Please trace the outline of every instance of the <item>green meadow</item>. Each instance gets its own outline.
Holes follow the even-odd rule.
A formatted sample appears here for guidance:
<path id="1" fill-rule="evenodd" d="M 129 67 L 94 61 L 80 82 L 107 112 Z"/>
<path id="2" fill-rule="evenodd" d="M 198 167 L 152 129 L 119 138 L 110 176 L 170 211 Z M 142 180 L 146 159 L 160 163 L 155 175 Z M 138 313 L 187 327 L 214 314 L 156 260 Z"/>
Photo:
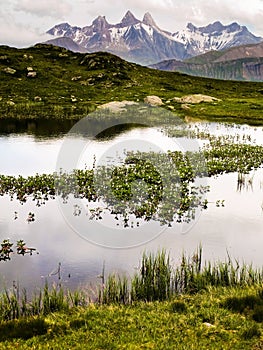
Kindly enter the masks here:
<path id="1" fill-rule="evenodd" d="M 146 95 L 158 95 L 164 103 L 163 107 L 173 111 L 176 116 L 208 120 L 242 122 L 257 125 L 262 124 L 263 88 L 263 83 L 216 80 L 189 76 L 174 72 L 166 72 L 154 70 L 124 61 L 117 57 L 107 53 L 86 54 L 74 53 L 61 48 L 40 44 L 27 49 L 17 49 L 4 46 L 0 46 L 0 112 L 1 118 L 37 119 L 79 119 L 94 111 L 99 105 L 112 101 L 120 101 L 125 100 L 143 102 Z M 212 103 L 182 104 L 172 99 L 190 94 L 204 94 L 212 96 L 221 100 Z"/>

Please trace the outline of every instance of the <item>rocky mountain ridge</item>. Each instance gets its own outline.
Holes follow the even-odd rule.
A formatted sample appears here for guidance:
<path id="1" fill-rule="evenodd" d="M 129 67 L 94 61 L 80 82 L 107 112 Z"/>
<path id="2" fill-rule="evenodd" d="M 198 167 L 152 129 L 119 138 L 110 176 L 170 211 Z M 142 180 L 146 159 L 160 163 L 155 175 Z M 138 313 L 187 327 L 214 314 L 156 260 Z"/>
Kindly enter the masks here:
<path id="1" fill-rule="evenodd" d="M 69 23 L 63 23 L 56 25 L 46 32 L 55 38 L 54 45 L 60 37 L 70 38 L 78 47 L 74 49 L 81 52 L 85 51 L 89 52 L 106 51 L 117 55 L 126 60 L 138 63 L 143 65 L 147 65 L 170 59 L 183 60 L 213 50 L 222 50 L 230 47 L 247 44 L 255 44 L 263 41 L 263 38 L 253 35 L 245 26 L 241 26 L 235 22 L 229 25 L 224 25 L 218 21 L 203 27 L 196 27 L 192 23 L 188 23 L 187 27 L 181 31 L 173 33 L 159 28 L 149 12 L 145 13 L 142 20 L 137 19 L 129 10 L 120 22 L 116 24 L 111 24 L 107 21 L 105 16 L 99 16 L 93 20 L 92 24 L 84 27 L 71 26 Z M 51 39 L 48 43 L 52 43 Z"/>
<path id="2" fill-rule="evenodd" d="M 219 79 L 232 80 L 263 81 L 263 41 L 262 43 L 251 45 L 246 45 L 235 47 L 220 51 L 212 51 L 205 54 L 190 58 L 184 61 L 172 60 L 166 60 L 150 66 L 152 68 L 168 71 L 177 71 L 183 73 L 192 75 Z"/>

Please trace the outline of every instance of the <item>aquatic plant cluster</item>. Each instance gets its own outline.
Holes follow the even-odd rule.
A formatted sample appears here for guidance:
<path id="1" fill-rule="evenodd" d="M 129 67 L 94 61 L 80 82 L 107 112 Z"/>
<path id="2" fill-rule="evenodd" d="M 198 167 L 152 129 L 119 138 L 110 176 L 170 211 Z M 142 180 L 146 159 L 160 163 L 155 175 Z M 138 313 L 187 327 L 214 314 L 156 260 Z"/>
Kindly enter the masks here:
<path id="1" fill-rule="evenodd" d="M 127 228 L 130 215 L 146 220 L 152 219 L 164 224 L 171 225 L 172 222 L 190 221 L 195 218 L 196 207 L 207 208 L 207 200 L 203 198 L 209 187 L 195 184 L 198 178 L 233 172 L 241 174 L 246 174 L 262 165 L 263 161 L 263 146 L 243 143 L 234 143 L 223 137 L 210 139 L 209 144 L 204 145 L 199 152 L 185 152 L 177 151 L 164 153 L 148 152 L 128 152 L 125 161 L 119 166 L 110 165 L 93 167 L 92 169 L 77 169 L 70 173 L 63 172 L 51 174 L 38 174 L 34 176 L 22 177 L 0 175 L 0 195 L 9 195 L 11 199 L 16 199 L 23 203 L 30 198 L 39 206 L 43 205 L 47 200 L 56 198 L 56 195 L 61 196 L 66 204 L 70 195 L 86 199 L 90 202 L 103 202 L 106 206 L 99 213 L 100 219 L 103 210 L 109 211 L 116 216 L 121 215 L 124 219 L 124 224 Z M 99 217 L 92 214 L 90 219 Z"/>
<path id="2" fill-rule="evenodd" d="M 256 145 L 256 141 L 252 138 L 250 134 L 245 134 L 241 135 L 240 133 L 222 135 L 218 136 L 212 134 L 204 128 L 199 128 L 196 124 L 194 127 L 184 125 L 171 127 L 173 126 L 164 127 L 163 130 L 169 137 L 175 137 L 179 138 L 183 137 L 208 141 L 201 148 L 200 154 L 197 153 L 193 154 L 188 152 L 188 157 L 194 165 L 195 176 L 203 176 L 203 169 L 205 169 L 207 176 L 219 175 L 220 174 L 232 172 L 237 172 L 241 174 L 248 174 L 251 170 L 259 168 L 262 164 L 262 146 Z M 201 168 L 199 163 L 203 159 L 205 159 L 205 165 Z M 233 124 L 229 124 L 230 131 Z M 225 128 L 229 125 L 223 124 Z M 201 153 L 202 157 L 198 157 Z"/>
<path id="3" fill-rule="evenodd" d="M 209 130 L 209 124 L 205 125 L 203 122 L 200 127 L 197 122 L 196 124 L 191 124 L 173 125 L 175 126 L 170 125 L 164 126 L 162 130 L 167 136 L 176 138 L 180 138 L 184 137 L 192 139 L 207 140 L 210 142 L 221 141 L 233 143 L 255 143 L 255 141 L 250 134 L 241 134 L 240 130 L 241 126 L 235 123 L 235 127 L 238 132 L 234 134 L 230 134 L 233 129 L 233 123 L 218 124 L 217 130 L 218 128 L 223 126 L 226 129 L 227 133 L 226 135 L 220 135 L 220 136 L 212 134 Z"/>
<path id="4" fill-rule="evenodd" d="M 195 180 L 192 167 L 187 156 L 180 152 L 176 152 L 170 154 L 151 152 L 128 152 L 124 164 L 118 167 L 112 166 L 99 167 L 95 174 L 95 185 L 98 196 L 115 215 L 121 214 L 124 218 L 128 218 L 133 214 L 137 218 L 142 218 L 146 221 L 152 219 L 158 221 L 162 224 L 166 224 L 170 225 L 174 221 L 180 222 L 183 220 L 188 222 L 195 217 L 195 209 L 202 204 L 202 196 L 207 192 L 208 188 L 204 186 L 195 186 L 194 181 Z"/>
<path id="5" fill-rule="evenodd" d="M 14 243 L 11 243 L 9 239 L 4 239 L 1 244 L 0 255 L 0 261 L 4 261 L 11 260 L 10 254 L 15 253 L 12 248 L 13 244 Z M 25 242 L 21 239 L 16 242 L 16 253 L 23 256 L 28 253 L 32 256 L 32 252 L 36 250 L 35 248 L 31 248 L 27 247 Z"/>
<path id="6" fill-rule="evenodd" d="M 227 261 L 212 264 L 211 262 L 202 262 L 202 248 L 200 245 L 196 251 L 191 257 L 187 257 L 183 252 L 181 259 L 177 265 L 173 267 L 169 254 L 164 250 L 159 251 L 155 254 L 151 253 L 144 253 L 137 273 L 132 277 L 130 281 L 125 277 L 118 276 L 113 274 L 109 276 L 104 287 L 100 293 L 99 301 L 103 303 L 122 303 L 126 304 L 138 301 L 152 302 L 153 301 L 169 300 L 172 296 L 180 294 L 194 294 L 211 286 L 220 286 L 231 287 L 252 285 L 262 283 L 263 279 L 263 270 L 257 269 L 253 269 L 252 265 L 248 266 L 237 261 L 233 262 L 229 255 Z"/>
<path id="7" fill-rule="evenodd" d="M 209 146 L 205 147 L 203 152 L 204 156 L 207 160 L 206 164 L 208 173 L 210 175 L 214 175 L 232 172 L 237 172 L 245 174 L 249 173 L 251 170 L 259 168 L 262 164 L 263 151 L 263 147 L 258 145 L 239 144 L 235 144 L 227 142 L 223 140 L 219 139 L 211 142 Z"/>
<path id="8" fill-rule="evenodd" d="M 140 301 L 147 302 L 170 300 L 176 296 L 188 294 L 193 295 L 212 286 L 219 287 L 240 287 L 257 285 L 263 282 L 263 271 L 244 264 L 242 265 L 237 261 L 233 262 L 229 256 L 226 262 L 210 263 L 202 262 L 202 247 L 199 247 L 195 253 L 189 257 L 183 254 L 177 264 L 173 265 L 170 257 L 164 249 L 155 253 L 144 253 L 137 271 L 129 280 L 126 276 L 112 274 L 107 277 L 103 276 L 103 283 L 95 289 L 91 285 L 86 290 L 71 292 L 63 289 L 61 285 L 54 285 L 51 289 L 46 282 L 44 289 L 34 294 L 29 299 L 25 290 L 19 292 L 19 285 L 10 290 L 6 290 L 0 294 L 0 321 L 16 319 L 27 316 L 44 315 L 62 310 L 68 310 L 73 307 L 80 306 L 86 306 L 89 304 L 133 304 Z"/>
<path id="9" fill-rule="evenodd" d="M 54 176 L 51 174 L 37 174 L 33 176 L 24 177 L 20 175 L 16 177 L 7 175 L 0 175 L 0 195 L 8 194 L 10 196 L 11 200 L 16 199 L 23 203 L 27 201 L 28 196 L 32 196 L 32 200 L 36 201 L 36 205 L 39 206 L 46 200 L 50 198 L 54 198 L 55 194 L 54 181 Z"/>

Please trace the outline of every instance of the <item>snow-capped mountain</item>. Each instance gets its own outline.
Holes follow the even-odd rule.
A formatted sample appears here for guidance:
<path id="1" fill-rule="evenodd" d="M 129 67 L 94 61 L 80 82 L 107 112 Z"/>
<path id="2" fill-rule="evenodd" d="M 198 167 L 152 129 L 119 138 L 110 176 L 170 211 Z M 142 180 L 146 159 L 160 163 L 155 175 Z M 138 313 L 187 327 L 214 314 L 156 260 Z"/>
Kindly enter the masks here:
<path id="1" fill-rule="evenodd" d="M 250 33 L 247 28 L 236 23 L 225 26 L 218 21 L 205 27 L 196 27 L 190 22 L 185 29 L 179 32 L 173 33 L 160 29 L 149 13 L 145 14 L 142 20 L 138 20 L 129 10 L 119 24 L 109 24 L 104 16 L 99 16 L 88 26 L 82 28 L 65 23 L 57 25 L 46 32 L 54 37 L 67 37 L 71 39 L 82 48 L 85 48 L 88 52 L 105 51 L 113 53 L 127 60 L 146 65 L 169 59 L 174 59 L 181 60 L 213 50 L 221 50 L 229 47 L 246 44 L 253 44 L 263 41 L 263 38 L 257 37 Z"/>
<path id="2" fill-rule="evenodd" d="M 241 26 L 235 22 L 231 24 L 226 26 L 222 25 L 219 21 L 204 27 L 196 27 L 192 24 L 188 22 L 186 29 L 180 31 L 173 34 L 173 39 L 183 44 L 187 51 L 191 56 L 194 56 L 205 53 L 212 50 L 223 50 L 231 47 L 249 44 L 255 44 L 261 42 L 263 39 L 255 36 L 251 33 L 248 30 L 245 26 Z"/>

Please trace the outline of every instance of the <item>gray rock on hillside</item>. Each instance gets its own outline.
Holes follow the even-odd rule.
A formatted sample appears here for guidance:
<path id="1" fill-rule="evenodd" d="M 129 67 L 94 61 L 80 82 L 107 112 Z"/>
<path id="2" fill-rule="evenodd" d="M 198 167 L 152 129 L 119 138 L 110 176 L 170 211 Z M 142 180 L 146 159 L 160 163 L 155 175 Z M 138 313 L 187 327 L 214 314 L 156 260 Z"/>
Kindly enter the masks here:
<path id="1" fill-rule="evenodd" d="M 199 104 L 197 103 L 205 102 L 212 103 L 210 102 L 222 101 L 219 99 L 208 95 L 198 94 L 195 94 L 191 95 L 186 95 L 180 98 L 178 97 L 174 97 L 173 101 L 180 103 Z"/>
<path id="2" fill-rule="evenodd" d="M 7 67 L 3 69 L 3 71 L 9 74 L 13 74 L 12 75 L 16 73 L 16 70 L 12 68 L 8 67 Z"/>
<path id="3" fill-rule="evenodd" d="M 153 95 L 149 96 L 147 96 L 144 100 L 144 102 L 152 106 L 159 106 L 163 105 L 163 103 L 160 97 Z"/>

